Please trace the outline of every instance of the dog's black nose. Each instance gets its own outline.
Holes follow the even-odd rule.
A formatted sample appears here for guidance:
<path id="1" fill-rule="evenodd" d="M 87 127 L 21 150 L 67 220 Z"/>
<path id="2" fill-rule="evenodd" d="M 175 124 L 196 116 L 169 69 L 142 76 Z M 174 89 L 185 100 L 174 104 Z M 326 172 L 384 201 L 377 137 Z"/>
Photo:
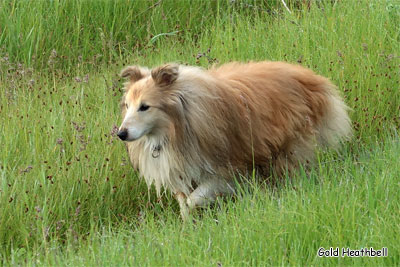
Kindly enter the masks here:
<path id="1" fill-rule="evenodd" d="M 128 133 L 127 129 L 122 129 L 118 131 L 117 136 L 122 140 L 126 140 L 128 135 Z"/>

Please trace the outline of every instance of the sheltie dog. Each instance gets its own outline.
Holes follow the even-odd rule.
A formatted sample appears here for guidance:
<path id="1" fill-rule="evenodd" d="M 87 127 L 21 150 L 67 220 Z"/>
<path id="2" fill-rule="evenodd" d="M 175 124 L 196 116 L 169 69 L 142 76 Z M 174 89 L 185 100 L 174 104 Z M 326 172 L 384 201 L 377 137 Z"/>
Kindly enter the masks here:
<path id="1" fill-rule="evenodd" d="M 287 172 L 295 169 L 301 164 L 312 162 L 317 146 L 338 148 L 342 141 L 351 137 L 351 123 L 347 112 L 348 108 L 339 95 L 336 88 L 328 79 L 318 75 L 303 67 L 281 62 L 258 62 L 242 63 L 234 62 L 207 70 L 197 67 L 172 64 L 164 65 L 150 70 L 144 67 L 130 66 L 122 71 L 121 76 L 127 79 L 121 104 L 123 121 L 117 135 L 125 142 L 132 166 L 143 176 L 149 186 L 153 183 L 159 195 L 162 188 L 171 190 L 179 203 L 182 217 L 186 219 L 191 209 L 211 203 L 218 196 L 234 193 L 234 178 L 236 174 L 245 174 L 254 170 L 265 175 L 274 174 L 275 179 Z"/>

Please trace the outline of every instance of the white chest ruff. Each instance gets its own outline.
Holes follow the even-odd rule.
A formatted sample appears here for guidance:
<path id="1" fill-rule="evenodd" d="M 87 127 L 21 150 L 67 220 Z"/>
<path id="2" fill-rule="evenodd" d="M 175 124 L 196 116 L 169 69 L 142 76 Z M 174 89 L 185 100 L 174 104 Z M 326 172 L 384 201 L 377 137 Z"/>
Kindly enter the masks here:
<path id="1" fill-rule="evenodd" d="M 201 174 L 200 168 L 189 163 L 181 157 L 180 157 L 167 146 L 161 147 L 158 153 L 154 153 L 154 146 L 150 145 L 145 145 L 141 150 L 136 152 L 139 153 L 139 160 L 138 164 L 140 175 L 143 176 L 148 186 L 155 185 L 157 194 L 160 194 L 161 188 L 170 189 L 173 193 L 182 192 L 188 195 L 192 189 L 192 181 L 199 181 Z"/>

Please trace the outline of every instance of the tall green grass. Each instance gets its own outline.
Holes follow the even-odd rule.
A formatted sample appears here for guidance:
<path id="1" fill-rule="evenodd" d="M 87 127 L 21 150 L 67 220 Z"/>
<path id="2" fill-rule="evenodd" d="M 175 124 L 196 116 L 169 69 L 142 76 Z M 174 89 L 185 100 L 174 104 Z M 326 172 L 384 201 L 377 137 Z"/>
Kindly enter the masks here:
<path id="1" fill-rule="evenodd" d="M 195 38 L 218 17 L 223 13 L 234 9 L 243 14 L 265 11 L 271 11 L 271 7 L 277 7 L 277 1 L 264 1 L 251 0 L 239 2 L 198 0 L 194 1 L 181 0 L 175 1 L 151 0 L 147 1 L 121 0 L 99 1 L 72 0 L 68 1 L 24 1 L 12 0 L 0 2 L 0 45 L 12 60 L 40 68 L 60 68 L 71 72 L 77 65 L 81 68 L 92 68 L 97 65 L 113 63 L 124 60 L 126 56 L 162 38 L 167 38 L 171 36 L 189 36 Z M 62 60 L 52 60 L 52 54 L 56 53 Z"/>
<path id="2" fill-rule="evenodd" d="M 301 265 L 340 264 L 399 265 L 399 169 L 400 81 L 400 4 L 395 1 L 343 1 L 305 5 L 290 5 L 291 14 L 285 10 L 273 10 L 282 2 L 234 1 L 157 2 L 87 1 L 2 1 L 0 5 L 0 42 L 1 48 L 0 103 L 0 259 L 4 264 L 53 265 L 116 265 L 121 264 L 144 265 L 237 265 L 246 264 Z M 167 192 L 160 200 L 131 169 L 123 145 L 115 136 L 115 128 L 120 122 L 118 105 L 123 89 L 118 73 L 124 64 L 153 66 L 172 61 L 207 67 L 233 60 L 286 60 L 304 65 L 329 78 L 338 86 L 350 107 L 356 135 L 341 153 L 323 152 L 311 173 L 299 172 L 292 180 L 275 188 L 255 183 L 243 188 L 234 201 L 221 201 L 217 207 L 208 209 L 198 215 L 194 224 L 183 224 L 179 217 L 179 208 Z M 389 258 L 317 258 L 317 248 L 322 247 L 389 247 Z"/>

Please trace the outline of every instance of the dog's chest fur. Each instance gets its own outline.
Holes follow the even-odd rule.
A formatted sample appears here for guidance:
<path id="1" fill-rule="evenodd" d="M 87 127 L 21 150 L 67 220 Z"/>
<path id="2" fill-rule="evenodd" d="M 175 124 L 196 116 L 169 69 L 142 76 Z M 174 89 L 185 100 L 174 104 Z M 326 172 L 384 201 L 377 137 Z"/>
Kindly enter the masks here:
<path id="1" fill-rule="evenodd" d="M 173 149 L 168 143 L 160 146 L 158 141 L 145 137 L 144 140 L 140 140 L 128 144 L 128 151 L 133 165 L 138 169 L 141 176 L 143 176 L 148 186 L 155 185 L 157 193 L 161 194 L 161 188 L 169 189 L 174 193 L 181 192 L 187 195 L 193 190 L 192 185 L 193 182 L 198 183 L 202 175 L 201 168 L 193 162 L 190 162 L 190 157 L 186 157 Z"/>

